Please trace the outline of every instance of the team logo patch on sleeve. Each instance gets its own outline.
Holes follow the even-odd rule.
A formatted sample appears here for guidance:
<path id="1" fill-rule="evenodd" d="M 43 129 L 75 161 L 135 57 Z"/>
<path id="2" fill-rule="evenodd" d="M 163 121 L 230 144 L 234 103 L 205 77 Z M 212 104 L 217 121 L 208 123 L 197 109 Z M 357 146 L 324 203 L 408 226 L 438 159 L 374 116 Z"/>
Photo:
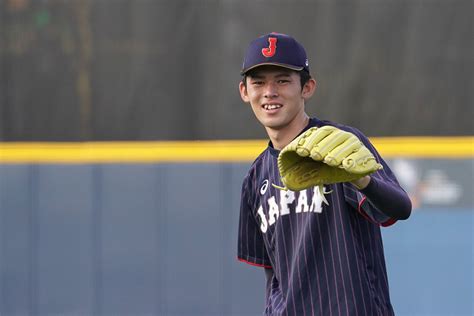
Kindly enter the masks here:
<path id="1" fill-rule="evenodd" d="M 275 37 L 270 37 L 268 38 L 269 46 L 265 48 L 262 48 L 262 55 L 266 57 L 271 57 L 275 55 L 276 51 L 277 38 Z"/>

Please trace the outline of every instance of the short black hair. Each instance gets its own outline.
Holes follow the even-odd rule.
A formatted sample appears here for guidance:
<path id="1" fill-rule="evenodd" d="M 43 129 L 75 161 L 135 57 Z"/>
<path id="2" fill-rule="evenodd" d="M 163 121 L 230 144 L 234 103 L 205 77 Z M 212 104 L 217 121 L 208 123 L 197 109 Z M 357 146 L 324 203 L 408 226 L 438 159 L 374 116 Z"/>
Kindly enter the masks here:
<path id="1" fill-rule="evenodd" d="M 312 78 L 311 74 L 307 71 L 303 69 L 304 70 L 298 71 L 293 71 L 300 75 L 300 79 L 301 89 L 303 89 L 304 85 Z M 243 73 L 242 82 L 246 88 L 247 86 L 246 81 L 248 76 L 251 76 L 252 72 L 252 70 L 251 70 L 244 74 Z"/>

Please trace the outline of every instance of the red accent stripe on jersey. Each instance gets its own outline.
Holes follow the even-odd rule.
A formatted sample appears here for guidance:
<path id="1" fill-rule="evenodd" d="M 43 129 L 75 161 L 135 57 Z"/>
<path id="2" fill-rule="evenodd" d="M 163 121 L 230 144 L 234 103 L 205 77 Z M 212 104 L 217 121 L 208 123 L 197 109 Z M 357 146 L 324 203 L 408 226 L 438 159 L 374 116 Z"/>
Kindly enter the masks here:
<path id="1" fill-rule="evenodd" d="M 272 266 L 265 265 L 261 264 L 254 263 L 241 258 L 237 257 L 237 260 L 248 264 L 254 266 L 266 268 L 272 268 Z"/>
<path id="2" fill-rule="evenodd" d="M 366 196 L 364 196 L 362 200 L 359 203 L 358 208 L 358 212 L 365 218 L 370 222 L 379 226 L 386 227 L 390 226 L 396 223 L 398 221 L 395 219 L 391 218 L 388 220 L 382 223 L 381 224 L 374 221 L 362 208 L 363 203 L 367 200 Z"/>
<path id="3" fill-rule="evenodd" d="M 370 222 L 374 224 L 378 224 L 375 222 L 374 222 L 362 208 L 362 206 L 366 200 L 366 199 L 365 195 L 359 203 L 357 211 L 366 219 Z"/>
<path id="4" fill-rule="evenodd" d="M 381 224 L 381 226 L 386 227 L 390 226 L 396 223 L 398 221 L 395 219 L 391 218 L 385 222 Z"/>

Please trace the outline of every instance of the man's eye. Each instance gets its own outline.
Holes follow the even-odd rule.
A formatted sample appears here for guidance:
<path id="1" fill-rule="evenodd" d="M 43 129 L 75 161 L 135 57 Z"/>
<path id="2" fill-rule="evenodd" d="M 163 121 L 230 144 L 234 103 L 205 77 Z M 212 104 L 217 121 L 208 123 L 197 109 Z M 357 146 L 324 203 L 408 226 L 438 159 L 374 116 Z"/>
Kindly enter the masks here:
<path id="1" fill-rule="evenodd" d="M 279 81 L 277 82 L 281 84 L 290 82 L 291 81 L 284 79 L 280 79 L 282 80 L 277 80 Z"/>
<path id="2" fill-rule="evenodd" d="M 264 83 L 261 81 L 255 81 L 251 83 L 254 85 L 261 85 Z"/>

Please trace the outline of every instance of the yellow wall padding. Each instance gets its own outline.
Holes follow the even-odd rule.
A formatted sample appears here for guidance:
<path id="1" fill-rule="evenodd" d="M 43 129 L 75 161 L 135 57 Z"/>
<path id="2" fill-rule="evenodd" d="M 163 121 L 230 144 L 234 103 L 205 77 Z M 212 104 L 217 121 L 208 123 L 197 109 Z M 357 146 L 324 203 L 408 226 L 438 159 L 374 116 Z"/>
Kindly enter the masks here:
<path id="1" fill-rule="evenodd" d="M 252 162 L 267 145 L 267 140 L 226 140 L 224 141 L 153 141 L 129 142 L 0 142 L 0 164 L 20 163 L 134 163 L 195 162 Z M 384 158 L 406 157 L 411 158 L 452 158 L 461 159 L 474 157 L 474 136 L 467 136 L 463 137 L 372 137 L 371 141 Z"/>

